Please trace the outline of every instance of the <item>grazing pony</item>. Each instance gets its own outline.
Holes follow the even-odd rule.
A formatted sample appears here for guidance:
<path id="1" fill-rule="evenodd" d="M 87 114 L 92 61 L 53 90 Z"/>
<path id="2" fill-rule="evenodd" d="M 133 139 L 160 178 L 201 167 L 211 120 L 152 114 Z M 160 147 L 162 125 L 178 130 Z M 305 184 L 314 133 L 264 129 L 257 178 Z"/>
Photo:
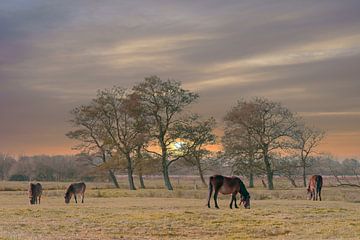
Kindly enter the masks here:
<path id="1" fill-rule="evenodd" d="M 39 183 L 31 183 L 29 184 L 28 195 L 30 200 L 30 204 L 40 204 L 40 201 L 42 193 L 42 185 Z"/>
<path id="2" fill-rule="evenodd" d="M 235 204 L 235 208 L 239 208 L 238 207 L 236 203 L 236 197 L 237 193 L 240 193 L 241 197 L 240 206 L 242 202 L 243 203 L 245 208 L 249 209 L 250 207 L 250 196 L 243 182 L 237 177 L 227 177 L 220 175 L 215 175 L 210 177 L 209 182 L 208 208 L 209 207 L 210 209 L 210 200 L 212 195 L 213 189 L 214 191 L 214 196 L 215 208 L 219 208 L 217 201 L 217 197 L 219 192 L 223 194 L 232 194 L 232 196 L 230 204 L 230 208 L 232 209 L 233 201 Z"/>
<path id="3" fill-rule="evenodd" d="M 321 202 L 321 190 L 323 183 L 323 181 L 322 176 L 318 175 L 314 175 L 310 178 L 309 183 L 307 190 L 308 194 L 310 194 L 310 196 L 309 200 L 314 200 L 314 201 L 319 199 Z"/>
<path id="4" fill-rule="evenodd" d="M 75 201 L 77 204 L 77 194 L 80 194 L 81 196 L 81 202 L 84 203 L 84 195 L 86 187 L 85 183 L 83 182 L 79 182 L 81 183 L 74 183 L 70 184 L 70 185 L 67 190 L 64 197 L 65 199 L 65 203 L 67 204 L 69 203 L 72 196 L 73 194 L 74 196 Z"/>

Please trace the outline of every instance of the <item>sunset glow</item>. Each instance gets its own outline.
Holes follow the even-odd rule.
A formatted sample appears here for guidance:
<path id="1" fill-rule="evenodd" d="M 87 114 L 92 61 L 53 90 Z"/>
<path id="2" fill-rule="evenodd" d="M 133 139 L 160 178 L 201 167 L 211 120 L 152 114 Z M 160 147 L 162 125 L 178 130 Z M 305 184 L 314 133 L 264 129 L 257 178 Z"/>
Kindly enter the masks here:
<path id="1" fill-rule="evenodd" d="M 293 2 L 235 1 L 178 2 L 160 1 L 116 1 L 107 5 L 100 1 L 77 1 L 71 4 L 61 1 L 14 1 L 0 1 L 0 151 L 15 155 L 52 154 L 76 154 L 73 148 L 77 143 L 64 136 L 71 128 L 69 110 L 94 98 L 98 89 L 110 88 L 114 85 L 131 87 L 148 76 L 157 75 L 163 79 L 173 79 L 181 81 L 184 88 L 199 93 L 199 101 L 189 109 L 206 117 L 214 116 L 218 123 L 216 132 L 220 139 L 223 127 L 223 117 L 239 98 L 249 99 L 259 96 L 278 101 L 304 118 L 309 124 L 325 130 L 327 135 L 318 150 L 341 158 L 360 157 L 360 1 L 326 1 Z M 221 150 L 220 142 L 208 148 L 215 151 Z"/>

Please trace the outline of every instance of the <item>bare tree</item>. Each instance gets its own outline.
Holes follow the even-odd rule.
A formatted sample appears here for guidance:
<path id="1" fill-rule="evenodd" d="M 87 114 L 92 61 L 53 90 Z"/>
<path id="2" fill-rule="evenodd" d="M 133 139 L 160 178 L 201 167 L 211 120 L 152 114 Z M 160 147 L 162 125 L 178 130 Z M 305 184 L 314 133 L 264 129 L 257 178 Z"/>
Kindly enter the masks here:
<path id="1" fill-rule="evenodd" d="M 327 165 L 330 170 L 332 174 L 335 178 L 338 184 L 337 186 L 345 186 L 356 187 L 360 187 L 360 163 L 358 160 L 352 159 L 347 159 L 345 160 L 341 163 L 335 160 L 330 156 L 327 156 L 327 160 L 328 164 Z M 348 179 L 350 178 L 346 175 L 352 175 L 354 179 Z"/>
<path id="2" fill-rule="evenodd" d="M 142 106 L 143 112 L 151 126 L 151 136 L 156 142 L 161 151 L 160 155 L 157 151 L 151 151 L 155 154 L 158 154 L 161 159 L 162 167 L 162 172 L 164 179 L 165 185 L 168 190 L 173 190 L 173 188 L 169 176 L 169 166 L 174 162 L 180 159 L 181 157 L 171 158 L 171 145 L 176 141 L 171 133 L 174 124 L 179 121 L 178 118 L 183 110 L 197 99 L 198 95 L 182 88 L 180 82 L 171 80 L 164 81 L 155 75 L 147 78 L 142 82 L 134 87 L 133 89 L 135 93 L 139 98 Z"/>
<path id="3" fill-rule="evenodd" d="M 114 87 L 111 89 L 106 89 L 98 92 L 97 98 L 92 101 L 95 103 L 95 108 L 103 127 L 107 134 L 107 138 L 118 154 L 122 154 L 127 161 L 127 168 L 129 187 L 132 190 L 136 190 L 133 178 L 133 174 L 134 168 L 133 163 L 133 159 L 136 155 L 136 150 L 138 146 L 144 143 L 148 125 L 145 122 L 145 118 L 142 117 L 142 110 L 137 99 L 126 90 L 120 87 Z"/>
<path id="4" fill-rule="evenodd" d="M 194 115 L 186 117 L 183 121 L 179 122 L 175 125 L 174 138 L 178 138 L 180 139 L 176 147 L 182 153 L 180 153 L 187 162 L 198 169 L 199 175 L 203 185 L 208 186 L 204 178 L 204 166 L 206 159 L 210 156 L 211 152 L 210 150 L 206 149 L 207 146 L 215 143 L 216 137 L 213 131 L 215 127 L 216 123 L 214 118 L 210 118 L 205 120 L 201 120 L 199 116 L 194 114 Z"/>
<path id="5" fill-rule="evenodd" d="M 140 188 L 145 189 L 145 186 L 144 175 L 158 173 L 161 171 L 161 163 L 159 158 L 157 155 L 150 153 L 145 150 L 143 145 L 139 145 L 136 151 L 137 156 L 134 159 L 134 165 L 135 173 L 138 175 L 140 184 Z"/>
<path id="6" fill-rule="evenodd" d="M 296 177 L 299 176 L 299 160 L 294 156 L 287 156 L 283 157 L 279 156 L 278 157 L 277 161 L 275 161 L 275 165 L 276 171 L 280 176 L 283 176 L 289 180 L 292 185 L 292 186 L 297 187 L 297 185 L 295 181 Z"/>
<path id="7" fill-rule="evenodd" d="M 257 143 L 249 134 L 244 128 L 239 128 L 238 125 L 229 123 L 231 122 L 226 122 L 225 130 L 224 131 L 224 135 L 222 138 L 222 144 L 224 147 L 224 154 L 231 162 L 233 171 L 235 174 L 247 176 L 249 180 L 249 186 L 250 188 L 254 187 L 254 176 L 265 173 L 264 166 L 259 153 L 259 147 Z"/>
<path id="8" fill-rule="evenodd" d="M 293 136 L 294 142 L 293 149 L 299 153 L 300 159 L 299 164 L 302 169 L 303 183 L 304 188 L 307 186 L 306 179 L 307 178 L 306 169 L 311 166 L 311 155 L 315 152 L 315 148 L 319 145 L 321 141 L 324 137 L 324 131 L 316 128 L 307 126 L 303 123 L 299 123 L 294 132 Z"/>
<path id="9" fill-rule="evenodd" d="M 71 131 L 66 134 L 69 138 L 78 140 L 81 143 L 74 147 L 74 149 L 80 150 L 82 154 L 81 157 L 82 160 L 86 159 L 90 164 L 97 167 L 102 164 L 109 165 L 105 164 L 110 160 L 111 156 L 113 150 L 107 135 L 106 129 L 104 129 L 103 125 L 100 119 L 100 115 L 95 104 L 93 103 L 87 105 L 83 105 L 79 107 L 74 108 L 71 112 L 72 118 L 71 123 L 78 129 Z M 119 185 L 115 175 L 115 168 L 109 167 L 107 170 L 110 178 L 116 187 L 119 188 Z M 101 162 L 99 163 L 94 161 L 94 158 L 100 158 Z"/>
<path id="10" fill-rule="evenodd" d="M 359 185 L 360 187 L 360 161 L 359 161 L 355 159 L 345 159 L 342 163 L 344 170 L 347 174 L 351 175 L 354 177 L 355 177 L 357 185 Z"/>
<path id="11" fill-rule="evenodd" d="M 137 145 L 144 143 L 146 127 L 144 120 L 141 116 L 141 110 L 137 101 L 127 90 L 120 87 L 114 87 L 111 89 L 99 90 L 96 98 L 88 105 L 77 107 L 72 112 L 73 118 L 72 122 L 78 129 L 67 134 L 69 137 L 82 141 L 78 147 L 90 155 L 94 155 L 98 154 L 101 158 L 105 166 L 109 166 L 109 173 L 115 185 L 118 186 L 114 172 L 115 169 L 113 164 L 118 159 L 125 158 L 129 184 L 129 189 L 136 190 L 133 178 L 133 159 Z"/>
<path id="12" fill-rule="evenodd" d="M 9 177 L 9 173 L 11 168 L 16 162 L 16 160 L 8 155 L 7 153 L 0 153 L 0 180 L 7 180 Z"/>
<path id="13" fill-rule="evenodd" d="M 226 114 L 225 121 L 229 124 L 237 125 L 238 128 L 242 128 L 251 136 L 252 140 L 256 142 L 259 147 L 265 167 L 268 183 L 268 189 L 274 189 L 273 182 L 274 167 L 270 158 L 270 153 L 289 148 L 289 143 L 296 125 L 296 121 L 291 111 L 286 108 L 279 103 L 262 98 L 256 98 L 251 101 L 242 100 Z"/>

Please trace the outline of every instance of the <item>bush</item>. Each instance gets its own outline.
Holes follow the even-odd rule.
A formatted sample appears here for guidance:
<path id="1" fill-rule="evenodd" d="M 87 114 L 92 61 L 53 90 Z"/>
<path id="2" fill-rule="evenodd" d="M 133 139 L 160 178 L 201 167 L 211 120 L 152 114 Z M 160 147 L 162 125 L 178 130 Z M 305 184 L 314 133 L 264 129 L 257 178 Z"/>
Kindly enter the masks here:
<path id="1" fill-rule="evenodd" d="M 15 175 L 11 175 L 9 179 L 11 181 L 28 181 L 30 180 L 28 176 L 20 174 L 13 174 Z"/>

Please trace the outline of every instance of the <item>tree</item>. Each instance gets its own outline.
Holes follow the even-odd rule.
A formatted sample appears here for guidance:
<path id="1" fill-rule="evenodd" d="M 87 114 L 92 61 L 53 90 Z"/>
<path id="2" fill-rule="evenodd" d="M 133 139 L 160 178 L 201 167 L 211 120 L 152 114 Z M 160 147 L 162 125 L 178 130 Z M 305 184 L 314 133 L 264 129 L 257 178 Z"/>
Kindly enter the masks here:
<path id="1" fill-rule="evenodd" d="M 224 148 L 224 155 L 230 160 L 234 174 L 247 176 L 249 180 L 249 186 L 250 188 L 254 187 L 254 176 L 264 173 L 263 163 L 261 161 L 259 153 L 259 146 L 244 128 L 239 128 L 238 125 L 234 125 L 229 122 L 226 122 L 224 133 L 224 135 L 222 138 L 222 144 Z"/>
<path id="2" fill-rule="evenodd" d="M 112 147 L 106 133 L 105 129 L 103 128 L 99 113 L 95 104 L 96 103 L 91 103 L 88 105 L 83 105 L 79 107 L 74 108 L 71 112 L 72 118 L 71 123 L 79 129 L 71 131 L 66 134 L 69 138 L 78 140 L 78 141 L 82 142 L 74 148 L 81 151 L 81 158 L 87 160 L 91 165 L 95 166 L 99 166 L 99 164 L 106 164 L 109 158 L 111 158 Z M 110 178 L 114 184 L 116 188 L 119 188 L 119 185 L 115 175 L 115 168 L 108 168 L 107 170 Z M 93 158 L 100 158 L 102 162 L 98 163 L 94 162 Z"/>
<path id="3" fill-rule="evenodd" d="M 125 158 L 129 184 L 129 189 L 136 190 L 133 178 L 133 170 L 134 172 L 133 160 L 136 148 L 139 144 L 144 144 L 145 139 L 146 125 L 143 120 L 137 99 L 133 97 L 128 90 L 118 87 L 114 87 L 111 89 L 107 89 L 98 91 L 97 97 L 92 100 L 90 104 L 76 108 L 72 112 L 74 125 L 80 128 L 67 134 L 69 137 L 82 141 L 81 148 L 92 155 L 100 156 L 105 166 L 109 168 L 109 173 L 115 185 L 118 186 L 114 172 L 115 168 L 113 164 L 115 160 Z"/>
<path id="4" fill-rule="evenodd" d="M 302 169 L 303 183 L 304 188 L 307 186 L 306 179 L 307 175 L 306 173 L 306 169 L 311 166 L 311 160 L 310 156 L 314 153 L 316 148 L 324 137 L 324 131 L 316 128 L 307 126 L 303 123 L 299 123 L 294 132 L 293 137 L 295 142 L 293 147 L 295 150 L 300 152 L 300 166 Z"/>
<path id="5" fill-rule="evenodd" d="M 279 159 L 275 162 L 276 168 L 276 170 L 280 176 L 283 176 L 289 180 L 292 185 L 292 186 L 297 187 L 295 180 L 296 176 L 298 176 L 299 168 L 298 169 L 299 164 L 299 160 L 294 156 L 290 156 L 280 157 L 279 155 Z"/>
<path id="6" fill-rule="evenodd" d="M 145 184 L 143 176 L 147 174 L 152 174 L 160 172 L 161 166 L 159 159 L 160 160 L 158 156 L 150 153 L 145 150 L 144 151 L 144 146 L 138 146 L 136 153 L 137 154 L 134 160 L 134 165 L 135 173 L 138 174 L 139 179 L 140 183 L 140 188 L 145 189 Z"/>
<path id="7" fill-rule="evenodd" d="M 154 154 L 158 154 L 161 159 L 163 177 L 165 185 L 168 190 L 173 190 L 173 188 L 169 176 L 169 166 L 180 158 L 181 157 L 171 158 L 171 145 L 176 141 L 171 133 L 175 124 L 179 121 L 179 117 L 184 108 L 188 106 L 198 98 L 198 95 L 182 88 L 180 82 L 172 80 L 163 81 L 158 76 L 152 76 L 147 78 L 133 88 L 135 96 L 138 98 L 143 110 L 143 114 L 146 116 L 147 122 L 151 128 L 150 137 L 156 141 L 158 146 L 160 149 L 160 153 L 152 151 Z"/>
<path id="8" fill-rule="evenodd" d="M 8 155 L 9 154 L 0 153 L 0 180 L 7 180 L 9 177 L 9 173 L 11 168 L 16 162 L 16 160 Z"/>
<path id="9" fill-rule="evenodd" d="M 146 138 L 145 136 L 148 131 L 146 122 L 142 115 L 142 110 L 137 98 L 136 95 L 132 95 L 125 89 L 118 87 L 114 87 L 111 89 L 107 89 L 98 92 L 97 98 L 94 101 L 103 129 L 105 130 L 113 148 L 115 148 L 118 154 L 122 154 L 127 161 L 127 168 L 129 187 L 132 190 L 136 190 L 133 178 L 133 173 L 134 169 L 133 164 L 133 159 L 136 154 L 136 150 L 139 145 L 145 144 Z"/>
<path id="10" fill-rule="evenodd" d="M 206 187 L 207 184 L 204 178 L 204 168 L 205 160 L 210 156 L 211 152 L 205 146 L 215 143 L 216 137 L 213 131 L 216 123 L 214 118 L 210 118 L 202 121 L 198 115 L 192 115 L 179 122 L 175 125 L 174 138 L 179 138 L 181 142 L 175 143 L 177 144 L 176 148 L 187 162 L 194 166 L 198 169 L 199 175 L 202 182 Z"/>
<path id="11" fill-rule="evenodd" d="M 343 168 L 344 166 L 344 170 L 346 174 L 347 175 L 351 175 L 355 177 L 356 177 L 357 182 L 360 186 L 360 161 L 355 159 L 346 159 L 342 162 Z"/>
<path id="12" fill-rule="evenodd" d="M 360 187 L 360 161 L 359 161 L 355 159 L 345 159 L 341 164 L 339 161 L 333 160 L 331 156 L 328 156 L 328 160 L 327 158 L 328 163 L 327 165 L 333 175 L 338 183 L 337 187 L 338 186 Z M 350 178 L 349 175 L 353 177 Z"/>
<path id="13" fill-rule="evenodd" d="M 296 126 L 296 121 L 291 111 L 286 108 L 279 103 L 262 98 L 256 98 L 250 101 L 240 100 L 235 107 L 234 107 L 226 114 L 225 121 L 229 124 L 233 124 L 244 130 L 259 147 L 265 167 L 268 183 L 268 187 L 270 190 L 274 189 L 273 183 L 274 167 L 270 158 L 271 153 L 288 149 L 290 140 L 293 135 L 294 130 Z"/>

